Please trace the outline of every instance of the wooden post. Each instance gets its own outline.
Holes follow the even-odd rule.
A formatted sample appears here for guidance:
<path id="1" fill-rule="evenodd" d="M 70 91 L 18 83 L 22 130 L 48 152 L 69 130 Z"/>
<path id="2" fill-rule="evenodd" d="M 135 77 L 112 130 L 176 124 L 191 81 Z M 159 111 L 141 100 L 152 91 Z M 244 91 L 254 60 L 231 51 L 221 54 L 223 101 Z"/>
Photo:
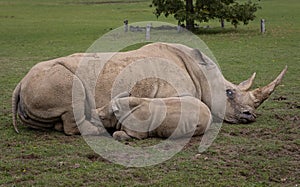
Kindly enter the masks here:
<path id="1" fill-rule="evenodd" d="M 265 33 L 266 29 L 265 28 L 265 19 L 261 19 L 261 33 Z"/>
<path id="2" fill-rule="evenodd" d="M 224 28 L 225 26 L 224 19 L 222 17 L 221 22 L 221 28 Z"/>
<path id="3" fill-rule="evenodd" d="M 128 30 L 128 20 L 124 20 L 124 31 L 127 32 Z"/>
<path id="4" fill-rule="evenodd" d="M 146 40 L 149 41 L 150 40 L 150 36 L 151 24 L 147 24 L 146 29 Z"/>
<path id="5" fill-rule="evenodd" d="M 179 25 L 177 25 L 177 31 L 179 34 L 182 30 L 182 27 Z"/>

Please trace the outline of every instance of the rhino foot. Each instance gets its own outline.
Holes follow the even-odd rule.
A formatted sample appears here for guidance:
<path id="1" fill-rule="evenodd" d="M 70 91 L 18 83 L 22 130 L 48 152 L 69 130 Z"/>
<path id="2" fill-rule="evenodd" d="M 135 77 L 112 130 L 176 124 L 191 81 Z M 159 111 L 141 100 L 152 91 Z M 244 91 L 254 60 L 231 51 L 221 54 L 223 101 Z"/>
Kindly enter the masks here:
<path id="1" fill-rule="evenodd" d="M 113 138 L 116 140 L 121 141 L 129 140 L 132 138 L 124 131 L 115 131 L 113 134 Z"/>
<path id="2" fill-rule="evenodd" d="M 105 129 L 100 127 L 100 128 L 97 127 L 93 125 L 89 122 L 88 121 L 84 121 L 79 127 L 79 129 L 81 133 L 81 135 L 101 135 L 105 133 L 106 131 Z"/>

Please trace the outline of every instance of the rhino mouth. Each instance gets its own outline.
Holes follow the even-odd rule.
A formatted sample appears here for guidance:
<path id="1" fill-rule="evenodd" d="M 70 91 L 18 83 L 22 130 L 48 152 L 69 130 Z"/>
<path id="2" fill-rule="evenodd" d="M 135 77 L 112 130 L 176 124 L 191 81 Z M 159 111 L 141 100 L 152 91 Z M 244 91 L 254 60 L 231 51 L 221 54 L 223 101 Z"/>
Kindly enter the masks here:
<path id="1" fill-rule="evenodd" d="M 256 121 L 256 117 L 258 117 L 253 113 L 246 111 L 247 112 L 243 112 L 237 115 L 236 115 L 229 117 L 225 117 L 225 122 L 232 124 L 248 124 Z"/>
<path id="2" fill-rule="evenodd" d="M 255 114 L 248 111 L 246 111 L 242 113 L 239 115 L 239 122 L 241 123 L 245 123 L 245 124 L 253 122 L 257 121 L 256 120 L 256 116 Z"/>

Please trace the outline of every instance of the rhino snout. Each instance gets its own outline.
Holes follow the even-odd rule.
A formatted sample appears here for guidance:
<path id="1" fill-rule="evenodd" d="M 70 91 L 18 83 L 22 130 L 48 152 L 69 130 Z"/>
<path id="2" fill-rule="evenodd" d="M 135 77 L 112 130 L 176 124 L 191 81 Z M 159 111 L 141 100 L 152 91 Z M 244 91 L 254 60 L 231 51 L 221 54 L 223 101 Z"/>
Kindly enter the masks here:
<path id="1" fill-rule="evenodd" d="M 240 122 L 243 123 L 250 123 L 256 121 L 256 116 L 253 112 L 246 110 L 248 111 L 244 111 L 240 114 L 239 119 L 240 117 Z"/>

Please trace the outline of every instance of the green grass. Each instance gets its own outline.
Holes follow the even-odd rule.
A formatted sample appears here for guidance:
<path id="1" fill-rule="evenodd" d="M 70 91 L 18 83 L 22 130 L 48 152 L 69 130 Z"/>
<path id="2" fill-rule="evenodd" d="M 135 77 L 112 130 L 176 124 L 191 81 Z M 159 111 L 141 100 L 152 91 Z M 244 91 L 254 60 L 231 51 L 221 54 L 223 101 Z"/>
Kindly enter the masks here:
<path id="1" fill-rule="evenodd" d="M 106 161 L 92 151 L 80 136 L 70 137 L 58 132 L 48 131 L 44 132 L 33 130 L 20 126 L 20 135 L 13 132 L 11 116 L 11 94 L 15 86 L 33 65 L 41 61 L 71 54 L 77 52 L 83 52 L 98 38 L 109 31 L 122 25 L 124 19 L 128 19 L 130 23 L 139 21 L 157 20 L 149 7 L 150 1 L 119 1 L 119 3 L 109 3 L 103 0 L 88 1 L 72 0 L 14 0 L 0 0 L 0 132 L 1 137 L 0 146 L 0 186 L 138 186 L 142 185 L 161 186 L 289 186 L 300 185 L 300 156 L 300 130 L 300 101 L 300 57 L 299 53 L 300 41 L 300 3 L 296 0 L 263 0 L 259 2 L 262 8 L 257 15 L 258 19 L 246 26 L 240 25 L 237 30 L 228 24 L 226 30 L 216 28 L 199 32 L 199 37 L 205 41 L 216 57 L 224 75 L 231 81 L 237 83 L 249 77 L 253 72 L 257 72 L 256 86 L 261 86 L 270 82 L 287 64 L 289 68 L 282 84 L 271 97 L 259 109 L 257 122 L 249 125 L 234 125 L 224 124 L 221 131 L 212 146 L 206 152 L 196 156 L 199 144 L 200 137 L 194 138 L 182 151 L 166 162 L 151 167 L 139 168 L 128 168 Z M 134 146 L 153 144 L 160 141 L 157 138 L 148 140 L 128 142 Z M 259 18 L 265 18 L 267 31 L 264 35 L 259 32 Z M 167 21 L 171 23 L 177 23 L 171 18 L 159 18 L 159 21 Z M 219 26 L 218 22 L 214 21 L 203 25 Z M 101 2 L 92 4 L 85 4 L 81 2 Z M 284 96 L 285 100 L 277 99 Z"/>

